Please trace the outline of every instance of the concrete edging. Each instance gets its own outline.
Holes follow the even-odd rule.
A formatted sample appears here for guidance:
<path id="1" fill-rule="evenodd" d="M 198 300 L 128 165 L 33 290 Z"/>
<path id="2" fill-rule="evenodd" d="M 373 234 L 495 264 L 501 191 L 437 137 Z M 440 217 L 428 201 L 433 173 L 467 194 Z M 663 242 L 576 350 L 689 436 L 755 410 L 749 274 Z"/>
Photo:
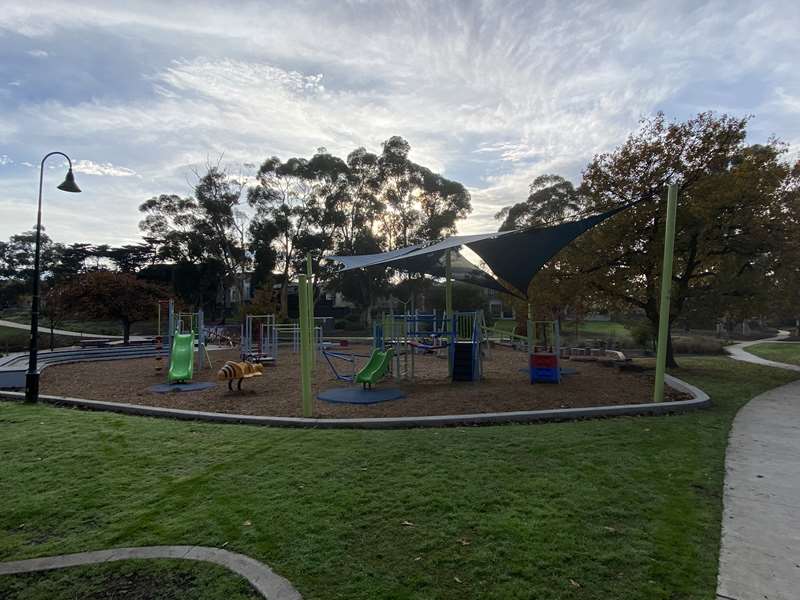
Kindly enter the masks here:
<path id="1" fill-rule="evenodd" d="M 384 429 L 516 423 L 546 422 L 622 416 L 660 415 L 704 408 L 711 405 L 710 397 L 700 389 L 672 376 L 666 375 L 666 382 L 673 388 L 692 395 L 693 399 L 671 402 L 544 410 L 406 417 L 354 418 L 337 419 L 246 415 L 187 410 L 46 395 L 40 395 L 40 401 L 55 405 L 141 416 L 159 417 L 220 423 L 232 423 L 265 426 L 340 429 Z M 19 399 L 25 396 L 19 392 L 0 391 L 0 397 Z"/>
<path id="2" fill-rule="evenodd" d="M 248 556 L 218 548 L 199 546 L 146 546 L 94 551 L 6 562 L 0 563 L 0 576 L 33 572 L 125 560 L 142 559 L 177 559 L 210 562 L 224 567 L 246 579 L 256 590 L 269 600 L 302 600 L 302 597 L 289 581 L 274 572 L 266 565 Z"/>

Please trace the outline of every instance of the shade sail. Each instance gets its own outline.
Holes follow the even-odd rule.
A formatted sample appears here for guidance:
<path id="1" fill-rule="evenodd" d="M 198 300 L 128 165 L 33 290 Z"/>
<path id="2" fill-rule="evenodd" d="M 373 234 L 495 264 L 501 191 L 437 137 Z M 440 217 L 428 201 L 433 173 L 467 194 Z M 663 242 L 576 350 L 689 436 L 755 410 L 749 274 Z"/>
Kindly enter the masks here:
<path id="1" fill-rule="evenodd" d="M 466 282 L 526 298 L 529 285 L 536 273 L 563 248 L 583 233 L 629 206 L 628 204 L 603 213 L 582 219 L 551 226 L 510 231 L 471 235 L 452 236 L 430 245 L 418 244 L 384 253 L 354 256 L 330 256 L 326 259 L 341 263 L 345 270 L 384 265 L 411 272 L 425 273 L 435 276 L 444 277 L 446 273 L 446 254 L 462 247 L 471 248 L 493 272 L 494 276 L 480 269 L 455 251 L 451 253 L 451 273 L 454 280 Z"/>
<path id="2" fill-rule="evenodd" d="M 626 206 L 576 221 L 568 222 L 548 227 L 513 231 L 502 237 L 472 242 L 467 246 L 481 257 L 497 276 L 527 295 L 529 284 L 537 272 L 563 248 L 583 233 L 626 208 Z"/>

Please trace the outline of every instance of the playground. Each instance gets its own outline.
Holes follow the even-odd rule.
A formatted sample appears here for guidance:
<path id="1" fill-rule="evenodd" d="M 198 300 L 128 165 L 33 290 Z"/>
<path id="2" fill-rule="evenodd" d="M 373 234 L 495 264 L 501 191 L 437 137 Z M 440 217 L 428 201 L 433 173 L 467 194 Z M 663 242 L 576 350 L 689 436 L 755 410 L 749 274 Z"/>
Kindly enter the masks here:
<path id="1" fill-rule="evenodd" d="M 528 382 L 524 353 L 499 347 L 491 349 L 491 360 L 484 361 L 484 379 L 479 383 L 464 382 L 452 383 L 447 376 L 447 360 L 430 354 L 415 355 L 415 381 L 394 381 L 390 378 L 378 386 L 398 388 L 405 393 L 405 398 L 367 405 L 330 403 L 315 398 L 320 390 L 350 387 L 348 383 L 334 380 L 326 362 L 319 357 L 313 372 L 314 417 L 386 416 L 411 416 L 441 414 L 460 414 L 643 403 L 651 399 L 653 380 L 652 372 L 625 372 L 597 362 L 574 362 L 575 373 L 565 376 L 560 385 L 532 385 Z M 222 350 L 209 353 L 215 368 L 194 371 L 195 381 L 216 383 L 212 388 L 191 392 L 151 393 L 148 388 L 163 381 L 163 375 L 153 370 L 153 359 L 137 359 L 100 363 L 79 363 L 51 366 L 42 375 L 42 390 L 45 394 L 203 411 L 261 415 L 301 416 L 299 363 L 291 353 L 264 369 L 263 376 L 245 380 L 241 392 L 229 391 L 225 384 L 215 382 L 218 368 L 227 360 L 239 360 L 236 350 Z M 370 346 L 351 346 L 348 351 L 362 356 L 369 354 Z M 667 394 L 667 400 L 686 399 L 685 395 L 670 389 Z M 357 358 L 356 370 L 366 363 L 367 358 Z"/>

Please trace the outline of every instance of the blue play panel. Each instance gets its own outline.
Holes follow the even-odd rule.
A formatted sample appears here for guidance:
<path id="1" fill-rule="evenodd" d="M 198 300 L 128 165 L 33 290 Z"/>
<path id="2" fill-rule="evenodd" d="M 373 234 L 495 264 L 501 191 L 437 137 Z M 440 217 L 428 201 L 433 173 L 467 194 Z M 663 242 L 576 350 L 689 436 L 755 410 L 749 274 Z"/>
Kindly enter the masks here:
<path id="1" fill-rule="evenodd" d="M 317 398 L 321 400 L 333 403 L 360 404 L 372 404 L 405 398 L 405 394 L 401 390 L 389 388 L 371 389 L 366 390 L 360 387 L 344 387 L 325 390 L 319 393 Z"/>
<path id="2" fill-rule="evenodd" d="M 216 383 L 204 382 L 192 382 L 194 383 L 174 384 L 159 384 L 151 386 L 148 390 L 153 393 L 189 392 L 192 391 L 200 391 L 212 388 L 216 386 Z"/>

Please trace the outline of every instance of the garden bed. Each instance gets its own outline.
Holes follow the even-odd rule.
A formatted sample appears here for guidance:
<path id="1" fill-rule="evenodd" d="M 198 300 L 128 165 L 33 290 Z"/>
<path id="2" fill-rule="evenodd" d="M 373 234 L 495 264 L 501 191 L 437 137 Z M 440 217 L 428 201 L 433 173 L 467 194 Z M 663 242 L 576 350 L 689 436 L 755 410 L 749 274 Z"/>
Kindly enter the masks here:
<path id="1" fill-rule="evenodd" d="M 406 398 L 369 405 L 333 404 L 315 399 L 313 416 L 327 418 L 416 416 L 558 409 L 645 403 L 651 401 L 653 384 L 652 372 L 639 373 L 621 372 L 613 367 L 590 362 L 562 361 L 562 367 L 576 371 L 563 377 L 561 385 L 545 384 L 530 385 L 525 367 L 527 357 L 524 353 L 497 347 L 484 362 L 484 379 L 478 383 L 453 383 L 447 378 L 447 358 L 430 355 L 415 355 L 415 381 L 396 381 L 387 377 L 378 387 L 397 387 L 405 393 Z M 154 359 L 134 359 L 100 363 L 89 362 L 51 366 L 42 374 L 42 394 L 190 410 L 249 415 L 278 416 L 300 416 L 299 356 L 284 350 L 274 365 L 265 366 L 264 376 L 245 380 L 242 392 L 229 392 L 224 381 L 204 391 L 155 394 L 147 389 L 166 380 L 165 372 L 156 372 Z M 325 360 L 319 357 L 314 374 L 314 396 L 322 389 L 349 385 L 333 379 Z M 238 359 L 237 350 L 211 352 L 214 368 L 195 372 L 195 381 L 215 381 L 217 369 L 227 360 Z M 669 401 L 690 399 L 689 395 L 668 388 L 666 396 Z M 351 347 L 345 351 L 361 354 L 368 354 L 369 347 Z"/>

